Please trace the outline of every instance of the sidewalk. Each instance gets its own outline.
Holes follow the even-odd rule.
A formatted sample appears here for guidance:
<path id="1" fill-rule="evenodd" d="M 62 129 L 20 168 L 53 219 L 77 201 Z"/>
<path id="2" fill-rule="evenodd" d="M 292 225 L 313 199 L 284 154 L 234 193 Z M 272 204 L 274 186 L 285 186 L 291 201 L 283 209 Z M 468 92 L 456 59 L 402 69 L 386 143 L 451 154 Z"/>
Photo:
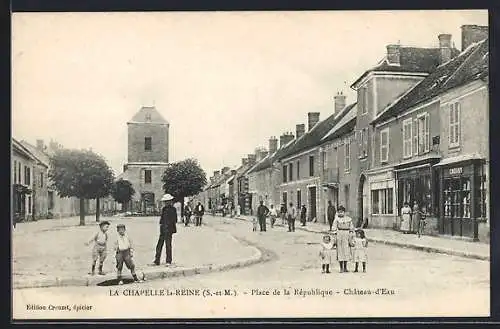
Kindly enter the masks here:
<path id="1" fill-rule="evenodd" d="M 490 245 L 488 244 L 471 242 L 424 235 L 419 238 L 416 234 L 408 234 L 406 235 L 396 231 L 388 229 L 375 229 L 364 229 L 368 241 L 377 243 L 381 243 L 394 246 L 419 250 L 427 252 L 439 253 L 481 260 L 490 261 Z M 315 233 L 328 233 L 328 226 L 325 224 L 308 222 L 306 227 L 301 227 L 298 221 L 296 223 L 296 229 L 304 230 Z M 253 216 L 239 216 L 238 219 L 251 221 Z"/>
<path id="2" fill-rule="evenodd" d="M 62 220 L 46 220 L 18 225 L 12 234 L 13 288 L 23 288 L 80 285 L 96 285 L 101 282 L 116 278 L 115 262 L 112 245 L 116 235 L 116 223 L 126 224 L 128 234 L 133 240 L 135 247 L 134 259 L 137 273 L 141 277 L 144 272 L 146 279 L 154 279 L 205 273 L 213 271 L 221 271 L 250 265 L 261 261 L 262 253 L 256 248 L 242 243 L 227 233 L 217 231 L 207 226 L 197 227 L 191 226 L 187 228 L 177 223 L 177 232 L 173 239 L 173 252 L 174 264 L 168 267 L 164 266 L 165 250 L 162 254 L 162 266 L 152 266 L 158 234 L 158 219 L 149 217 L 119 218 L 101 218 L 112 222 L 109 230 L 108 255 L 103 268 L 106 275 L 89 275 L 91 263 L 91 248 L 84 245 L 98 228 L 95 218 L 88 216 L 86 226 L 78 226 L 78 217 Z M 130 273 L 124 265 L 123 273 L 124 277 L 129 277 Z"/>

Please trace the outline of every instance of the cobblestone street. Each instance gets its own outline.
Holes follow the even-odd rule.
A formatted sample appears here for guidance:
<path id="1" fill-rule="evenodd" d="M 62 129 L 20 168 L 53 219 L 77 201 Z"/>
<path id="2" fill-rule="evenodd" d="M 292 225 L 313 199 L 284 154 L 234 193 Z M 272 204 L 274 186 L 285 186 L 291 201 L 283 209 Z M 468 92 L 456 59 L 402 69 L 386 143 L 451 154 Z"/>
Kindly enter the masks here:
<path id="1" fill-rule="evenodd" d="M 205 223 L 212 228 L 228 232 L 258 246 L 269 257 L 266 262 L 230 271 L 179 278 L 159 280 L 116 288 L 122 293 L 126 289 L 165 289 L 173 291 L 177 289 L 207 289 L 211 291 L 231 289 L 239 296 L 212 297 L 206 298 L 192 296 L 175 297 L 175 305 L 155 302 L 161 297 L 135 297 L 133 308 L 127 298 L 110 299 L 117 304 L 112 309 L 102 306 L 110 301 L 109 293 L 115 287 L 74 287 L 14 290 L 14 306 L 23 308 L 24 304 L 54 299 L 66 304 L 80 303 L 94 305 L 94 311 L 86 313 L 56 313 L 59 317 L 119 317 L 124 310 L 133 310 L 129 317 L 147 317 L 151 314 L 160 314 L 164 317 L 233 317 L 294 316 L 298 309 L 304 317 L 385 316 L 451 316 L 456 315 L 481 316 L 489 314 L 489 262 L 459 257 L 418 251 L 371 243 L 369 247 L 367 273 L 352 273 L 352 263 L 350 267 L 351 273 L 341 274 L 334 263 L 332 274 L 322 274 L 318 261 L 318 251 L 321 235 L 305 231 L 288 232 L 282 227 L 276 227 L 265 232 L 251 232 L 251 223 L 235 219 L 205 216 Z M 307 295 L 312 288 L 329 292 L 333 295 L 324 297 Z M 182 240 L 179 235 L 176 255 L 180 262 L 189 255 L 180 252 Z M 292 291 L 290 296 L 272 296 L 273 289 Z M 31 316 L 51 317 L 51 313 L 31 312 Z M 190 249 L 188 253 L 200 253 L 200 249 Z M 210 240 L 207 245 L 216 245 L 216 241 Z M 270 292 L 270 296 L 254 295 Z M 193 231 L 197 229 L 191 227 L 185 231 Z M 453 299 L 461 302 L 452 304 Z"/>

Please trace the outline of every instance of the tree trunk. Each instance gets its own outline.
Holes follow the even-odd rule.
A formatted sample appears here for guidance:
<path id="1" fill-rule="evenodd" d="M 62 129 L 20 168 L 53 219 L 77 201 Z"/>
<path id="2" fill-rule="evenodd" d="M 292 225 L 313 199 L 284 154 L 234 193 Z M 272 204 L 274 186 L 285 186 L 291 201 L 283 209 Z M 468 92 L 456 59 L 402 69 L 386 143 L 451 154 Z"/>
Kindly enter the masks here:
<path id="1" fill-rule="evenodd" d="M 85 199 L 83 198 L 81 198 L 79 199 L 80 203 L 80 226 L 84 226 L 85 224 Z"/>
<path id="2" fill-rule="evenodd" d="M 100 220 L 100 198 L 96 198 L 96 222 L 99 222 Z"/>
<path id="3" fill-rule="evenodd" d="M 181 203 L 181 221 L 184 217 L 184 197 L 180 197 L 179 199 Z"/>

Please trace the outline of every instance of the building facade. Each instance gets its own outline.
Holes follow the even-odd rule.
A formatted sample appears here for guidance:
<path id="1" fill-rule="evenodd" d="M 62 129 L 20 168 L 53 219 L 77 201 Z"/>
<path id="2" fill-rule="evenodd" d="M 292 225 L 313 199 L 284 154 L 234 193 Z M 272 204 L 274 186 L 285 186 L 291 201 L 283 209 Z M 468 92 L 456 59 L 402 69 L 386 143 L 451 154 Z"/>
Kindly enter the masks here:
<path id="1" fill-rule="evenodd" d="M 34 184 L 33 173 L 37 163 L 37 159 L 18 141 L 16 139 L 12 139 L 12 155 L 11 176 L 13 220 L 17 222 L 32 219 L 33 201 L 33 190 Z"/>
<path id="2" fill-rule="evenodd" d="M 164 193 L 162 178 L 164 172 L 168 165 L 169 159 L 169 124 L 162 116 L 155 107 L 142 107 L 127 124 L 128 134 L 128 162 L 124 165 L 122 177 L 131 182 L 136 192 L 131 203 L 132 208 L 131 210 L 143 213 L 153 213 L 159 211 L 161 204 L 160 200 Z"/>

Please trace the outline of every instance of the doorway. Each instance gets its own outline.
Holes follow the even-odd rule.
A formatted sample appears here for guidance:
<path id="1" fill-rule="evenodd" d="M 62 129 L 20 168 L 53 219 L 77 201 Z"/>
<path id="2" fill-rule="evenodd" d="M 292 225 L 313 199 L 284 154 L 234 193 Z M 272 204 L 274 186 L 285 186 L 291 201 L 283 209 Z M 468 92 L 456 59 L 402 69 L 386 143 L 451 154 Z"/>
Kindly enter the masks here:
<path id="1" fill-rule="evenodd" d="M 317 215 L 316 210 L 316 188 L 314 185 L 313 187 L 309 187 L 309 220 L 311 221 L 315 219 Z"/>
<path id="2" fill-rule="evenodd" d="M 364 216 L 366 216 L 368 211 L 365 211 L 364 206 L 365 208 L 365 203 L 367 203 L 367 185 L 366 178 L 364 174 L 361 174 L 358 187 L 357 206 L 357 222 L 362 224 Z"/>

